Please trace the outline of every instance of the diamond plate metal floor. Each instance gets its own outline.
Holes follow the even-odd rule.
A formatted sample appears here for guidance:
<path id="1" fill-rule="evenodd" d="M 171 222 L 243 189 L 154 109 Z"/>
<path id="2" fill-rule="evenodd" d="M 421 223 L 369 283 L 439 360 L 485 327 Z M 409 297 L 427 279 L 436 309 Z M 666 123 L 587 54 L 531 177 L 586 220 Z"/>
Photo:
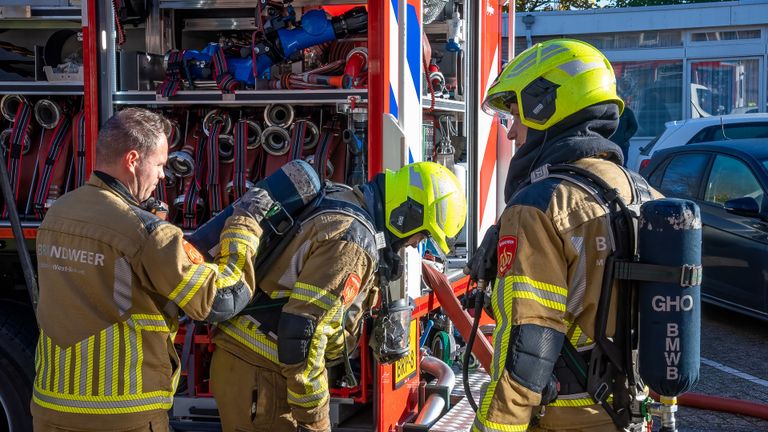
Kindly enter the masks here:
<path id="1" fill-rule="evenodd" d="M 470 431 L 475 415 L 465 395 L 463 384 L 461 371 L 456 371 L 457 382 L 451 395 L 454 397 L 461 397 L 462 399 L 436 423 L 430 429 L 430 431 L 439 432 L 461 432 Z M 475 401 L 479 402 L 481 394 L 481 387 L 490 381 L 489 375 L 481 368 L 469 371 L 469 383 L 472 394 Z"/>

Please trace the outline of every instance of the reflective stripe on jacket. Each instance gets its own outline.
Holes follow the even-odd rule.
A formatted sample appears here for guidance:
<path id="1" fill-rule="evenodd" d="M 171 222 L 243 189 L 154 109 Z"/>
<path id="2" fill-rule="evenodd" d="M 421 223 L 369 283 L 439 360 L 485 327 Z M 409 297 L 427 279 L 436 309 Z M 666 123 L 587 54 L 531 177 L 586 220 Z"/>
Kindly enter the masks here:
<path id="1" fill-rule="evenodd" d="M 221 251 L 215 263 L 204 263 L 201 255 L 184 240 L 180 229 L 141 209 L 124 186 L 104 173 L 94 173 L 86 185 L 60 198 L 47 214 L 39 229 L 36 243 L 40 289 L 40 300 L 37 312 L 41 330 L 36 355 L 36 373 L 32 406 L 33 415 L 45 417 L 64 427 L 89 429 L 126 427 L 143 422 L 148 411 L 170 409 L 177 382 L 180 364 L 173 342 L 180 307 L 191 319 L 204 320 L 211 311 L 217 291 L 243 285 L 252 293 L 253 277 L 252 258 L 258 247 L 260 228 L 250 217 L 230 217 L 222 234 Z"/>

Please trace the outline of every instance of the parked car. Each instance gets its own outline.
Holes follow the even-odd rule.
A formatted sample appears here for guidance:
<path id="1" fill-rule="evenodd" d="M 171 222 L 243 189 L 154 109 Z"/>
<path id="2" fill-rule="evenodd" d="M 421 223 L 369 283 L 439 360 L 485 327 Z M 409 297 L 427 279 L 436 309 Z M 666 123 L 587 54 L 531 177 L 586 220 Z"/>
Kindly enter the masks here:
<path id="1" fill-rule="evenodd" d="M 641 149 L 638 158 L 629 164 L 630 169 L 639 171 L 645 166 L 656 151 L 676 146 L 728 139 L 757 138 L 768 138 L 768 113 L 754 113 L 752 114 L 734 114 L 696 118 L 692 119 L 667 122 L 665 130 L 658 135 Z"/>
<path id="2" fill-rule="evenodd" d="M 641 172 L 650 184 L 666 196 L 693 200 L 700 206 L 703 226 L 702 255 L 703 272 L 702 299 L 768 321 L 768 139 L 748 139 L 744 140 L 728 140 L 676 147 L 654 153 L 650 163 Z"/>

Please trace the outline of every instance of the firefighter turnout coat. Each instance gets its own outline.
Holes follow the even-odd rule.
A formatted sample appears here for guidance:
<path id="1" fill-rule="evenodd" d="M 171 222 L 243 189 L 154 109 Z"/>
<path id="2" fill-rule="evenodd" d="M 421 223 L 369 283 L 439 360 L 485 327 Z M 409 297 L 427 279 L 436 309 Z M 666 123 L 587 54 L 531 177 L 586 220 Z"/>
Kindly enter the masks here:
<path id="1" fill-rule="evenodd" d="M 330 430 L 329 411 L 329 387 L 326 362 L 342 358 L 345 340 L 350 353 L 354 350 L 363 313 L 371 308 L 378 292 L 376 273 L 378 254 L 373 225 L 335 209 L 317 212 L 304 222 L 296 236 L 266 272 L 264 278 L 258 284 L 259 295 L 275 300 L 287 301 L 281 308 L 264 309 L 261 313 L 239 316 L 219 325 L 214 340 L 217 350 L 225 350 L 254 367 L 278 373 L 285 381 L 274 385 L 288 387 L 274 391 L 270 389 L 257 389 L 259 395 L 287 394 L 287 401 L 278 401 L 277 408 L 283 407 L 291 412 L 265 413 L 257 411 L 267 407 L 260 401 L 253 401 L 255 411 L 250 417 L 263 428 L 269 427 L 260 418 L 292 417 L 295 422 L 323 430 Z M 330 198 L 352 203 L 362 208 L 364 200 L 357 190 L 345 190 L 329 194 Z M 248 388 L 230 390 L 227 394 L 252 394 L 252 383 L 242 380 L 235 384 Z M 227 396 L 216 393 L 217 402 L 221 403 Z"/>
<path id="2" fill-rule="evenodd" d="M 194 320 L 226 319 L 234 315 L 231 305 L 234 294 L 252 296 L 253 275 L 252 258 L 256 252 L 261 230 L 255 220 L 247 217 L 230 217 L 222 233 L 221 251 L 215 263 L 206 263 L 198 251 L 185 241 L 180 229 L 143 210 L 123 184 L 103 172 L 95 172 L 86 185 L 60 198 L 47 214 L 39 229 L 36 242 L 40 288 L 40 299 L 37 311 L 40 333 L 36 354 L 36 373 L 31 409 L 35 419 L 70 430 L 126 430 L 146 423 L 148 419 L 171 408 L 181 366 L 172 340 L 178 326 L 178 307 Z M 231 312 L 225 316 L 219 312 L 228 308 Z"/>
<path id="3" fill-rule="evenodd" d="M 472 430 L 489 432 L 527 431 L 533 416 L 539 413 L 543 386 L 558 369 L 558 358 L 564 338 L 568 338 L 577 350 L 588 359 L 588 353 L 594 346 L 595 316 L 605 268 L 605 262 L 612 249 L 612 236 L 606 208 L 598 203 L 593 196 L 571 182 L 557 178 L 548 178 L 522 188 L 511 200 L 500 219 L 497 284 L 492 295 L 492 306 L 498 324 L 493 335 L 494 353 L 490 382 L 483 396 Z M 616 429 L 610 417 L 586 392 L 561 387 L 557 400 L 547 405 L 538 427 L 546 430 L 580 430 L 607 431 Z M 586 158 L 573 163 L 595 174 L 617 189 L 626 203 L 633 200 L 628 174 L 613 162 L 596 158 Z M 616 301 L 613 297 L 606 332 L 609 337 L 614 334 Z"/>

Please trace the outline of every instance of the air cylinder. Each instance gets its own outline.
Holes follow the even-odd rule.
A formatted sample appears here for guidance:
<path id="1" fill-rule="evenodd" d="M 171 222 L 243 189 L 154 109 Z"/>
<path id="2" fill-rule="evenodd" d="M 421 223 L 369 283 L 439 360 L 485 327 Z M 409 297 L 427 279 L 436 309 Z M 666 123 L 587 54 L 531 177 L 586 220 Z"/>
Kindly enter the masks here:
<path id="1" fill-rule="evenodd" d="M 641 263 L 658 265 L 659 273 L 666 273 L 666 282 L 638 282 L 639 317 L 639 368 L 642 379 L 651 389 L 663 396 L 674 397 L 692 389 L 699 377 L 700 355 L 700 312 L 701 254 L 702 228 L 699 207 L 693 202 L 688 200 L 664 198 L 647 202 L 642 205 L 638 233 L 638 249 Z"/>

